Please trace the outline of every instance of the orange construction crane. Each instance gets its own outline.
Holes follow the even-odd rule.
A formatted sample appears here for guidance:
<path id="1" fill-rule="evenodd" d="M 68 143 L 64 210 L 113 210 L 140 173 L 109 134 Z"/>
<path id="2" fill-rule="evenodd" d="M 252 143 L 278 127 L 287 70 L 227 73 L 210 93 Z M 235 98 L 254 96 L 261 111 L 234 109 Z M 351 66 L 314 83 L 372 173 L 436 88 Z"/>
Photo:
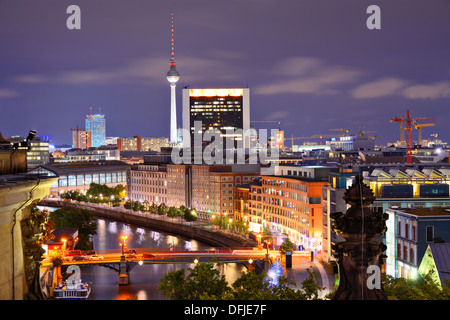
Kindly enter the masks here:
<path id="1" fill-rule="evenodd" d="M 401 133 L 401 137 L 400 141 L 402 142 L 402 128 L 406 129 L 407 136 L 406 140 L 407 154 L 407 163 L 410 164 L 412 163 L 412 149 L 411 132 L 414 125 L 415 128 L 419 128 L 420 138 L 419 136 L 420 141 L 419 144 L 423 143 L 422 142 L 421 128 L 420 126 L 423 122 L 424 125 L 431 122 L 434 122 L 434 119 L 430 118 L 411 118 L 409 109 L 407 111 L 407 118 L 402 118 L 396 117 L 390 120 L 392 122 L 396 122 L 400 123 Z M 416 127 L 417 124 L 419 127 Z"/>
<path id="2" fill-rule="evenodd" d="M 319 139 L 319 143 L 322 144 L 322 138 L 333 138 L 337 136 L 335 135 L 328 135 L 330 134 L 323 135 L 317 134 L 312 136 L 306 137 L 294 137 L 293 134 L 291 138 L 284 138 L 284 140 L 291 140 L 291 148 L 293 147 L 294 143 L 294 139 Z"/>
<path id="3" fill-rule="evenodd" d="M 342 132 L 342 136 L 346 136 L 344 135 L 350 131 L 351 130 L 343 128 L 339 128 L 337 129 L 330 129 L 330 131 L 340 131 Z"/>
<path id="4" fill-rule="evenodd" d="M 401 145 L 403 145 L 405 142 L 404 132 L 405 130 L 404 125 L 404 121 L 399 121 L 394 119 L 399 119 L 404 120 L 406 119 L 403 119 L 403 113 L 400 113 L 400 118 L 397 117 L 390 119 L 390 122 L 394 122 L 394 121 L 399 123 L 400 135 L 400 140 L 399 140 Z"/>
<path id="5" fill-rule="evenodd" d="M 407 111 L 407 117 L 406 119 L 400 118 L 396 116 L 395 118 L 391 119 L 391 122 L 395 121 L 396 122 L 405 124 L 404 128 L 405 127 L 407 134 L 406 144 L 407 148 L 407 163 L 410 164 L 412 163 L 412 156 L 411 137 L 411 132 L 413 120 L 410 118 L 410 114 L 408 109 Z"/>
<path id="6" fill-rule="evenodd" d="M 358 131 L 356 134 L 356 136 L 364 136 L 366 132 L 367 133 L 375 133 L 378 131 Z M 373 135 L 372 137 L 374 137 Z"/>
<path id="7" fill-rule="evenodd" d="M 418 129 L 419 136 L 418 143 L 421 147 L 423 142 L 422 137 L 422 129 L 423 127 L 434 126 L 434 123 L 425 123 L 421 124 L 414 124 L 414 128 L 417 129 Z"/>

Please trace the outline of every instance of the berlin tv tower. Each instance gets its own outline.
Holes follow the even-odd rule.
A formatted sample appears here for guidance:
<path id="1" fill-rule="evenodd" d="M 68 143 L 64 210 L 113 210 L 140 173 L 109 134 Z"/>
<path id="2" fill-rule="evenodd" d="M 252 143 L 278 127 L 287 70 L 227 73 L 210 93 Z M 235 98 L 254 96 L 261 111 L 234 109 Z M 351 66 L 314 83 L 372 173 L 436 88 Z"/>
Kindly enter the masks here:
<path id="1" fill-rule="evenodd" d="M 170 129 L 170 133 L 169 144 L 177 144 L 177 130 L 176 107 L 176 84 L 179 79 L 179 74 L 176 68 L 176 63 L 174 57 L 174 35 L 173 16 L 173 12 L 171 15 L 172 20 L 171 35 L 172 33 L 171 42 L 171 58 L 169 62 L 170 69 L 167 74 L 167 80 L 169 81 L 171 89 L 171 108 Z"/>

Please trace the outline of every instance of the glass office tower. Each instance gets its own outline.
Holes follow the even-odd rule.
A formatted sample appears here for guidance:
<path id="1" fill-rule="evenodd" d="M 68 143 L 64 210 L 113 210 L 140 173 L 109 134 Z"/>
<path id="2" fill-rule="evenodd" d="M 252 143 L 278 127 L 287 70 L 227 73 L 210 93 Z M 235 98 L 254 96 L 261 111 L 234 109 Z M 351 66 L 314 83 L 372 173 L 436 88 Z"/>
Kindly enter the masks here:
<path id="1" fill-rule="evenodd" d="M 106 145 L 105 119 L 104 115 L 100 114 L 88 114 L 85 123 L 85 127 L 86 131 L 91 131 L 91 147 L 97 147 L 101 146 Z"/>

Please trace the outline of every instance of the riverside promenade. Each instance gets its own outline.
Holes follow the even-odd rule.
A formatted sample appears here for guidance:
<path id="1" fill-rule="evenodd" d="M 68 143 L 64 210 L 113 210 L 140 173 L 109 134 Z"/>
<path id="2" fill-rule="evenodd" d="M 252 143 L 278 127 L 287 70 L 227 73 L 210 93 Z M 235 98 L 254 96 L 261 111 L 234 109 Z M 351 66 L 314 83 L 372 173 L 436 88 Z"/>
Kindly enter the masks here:
<path id="1" fill-rule="evenodd" d="M 109 205 L 63 200 L 58 198 L 50 199 L 42 199 L 39 205 L 57 208 L 63 207 L 77 209 L 84 209 L 92 211 L 97 216 L 124 222 L 150 228 L 183 236 L 198 240 L 216 247 L 237 248 L 257 250 L 257 243 L 242 235 L 220 229 L 212 225 L 209 221 L 199 220 L 192 222 L 187 222 L 179 218 L 172 218 L 165 216 L 145 212 L 135 211 L 121 207 L 113 207 Z M 294 251 L 292 258 L 292 268 L 288 269 L 284 268 L 284 273 L 290 281 L 296 283 L 297 287 L 301 287 L 301 282 L 308 278 L 307 268 L 312 269 L 318 276 L 318 284 L 324 288 L 320 296 L 323 297 L 328 293 L 333 291 L 335 282 L 335 276 L 325 269 L 320 261 L 320 255 L 316 255 L 312 262 L 310 251 Z M 275 250 L 267 251 L 273 260 L 279 255 L 279 252 Z M 265 253 L 267 249 L 263 249 Z"/>

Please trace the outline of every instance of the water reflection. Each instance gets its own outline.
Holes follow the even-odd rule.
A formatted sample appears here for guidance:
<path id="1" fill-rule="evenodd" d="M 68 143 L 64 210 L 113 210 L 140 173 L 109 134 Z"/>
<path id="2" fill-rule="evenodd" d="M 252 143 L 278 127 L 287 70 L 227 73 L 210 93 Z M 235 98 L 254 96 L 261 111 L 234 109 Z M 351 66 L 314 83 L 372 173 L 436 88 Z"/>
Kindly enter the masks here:
<path id="1" fill-rule="evenodd" d="M 187 264 L 150 264 L 138 265 L 134 267 L 130 274 L 130 285 L 119 286 L 117 272 L 98 266 L 85 266 L 81 268 L 81 276 L 84 281 L 91 282 L 93 289 L 90 297 L 95 300 L 124 300 L 128 299 L 149 300 L 161 300 L 166 299 L 157 289 L 161 278 L 167 273 L 183 268 L 194 267 L 194 264 L 185 263 Z M 97 234 L 93 237 L 94 249 L 97 250 L 120 249 L 119 242 L 120 235 L 128 235 L 127 244 L 127 248 L 142 248 L 169 249 L 173 247 L 177 250 L 204 250 L 212 247 L 195 240 L 128 224 L 101 218 L 98 218 L 97 224 L 98 226 Z M 245 268 L 239 264 L 224 264 L 219 268 L 230 284 L 234 282 Z"/>

